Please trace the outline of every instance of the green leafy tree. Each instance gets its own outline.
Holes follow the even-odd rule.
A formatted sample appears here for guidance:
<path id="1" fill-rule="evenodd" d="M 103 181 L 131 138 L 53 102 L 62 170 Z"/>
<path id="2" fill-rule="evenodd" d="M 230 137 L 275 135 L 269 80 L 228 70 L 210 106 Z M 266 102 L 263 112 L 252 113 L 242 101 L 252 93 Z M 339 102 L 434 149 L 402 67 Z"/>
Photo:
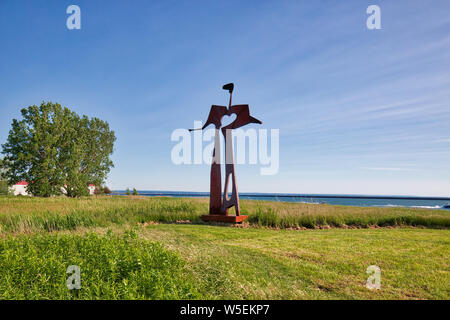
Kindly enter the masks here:
<path id="1" fill-rule="evenodd" d="M 130 189 L 128 187 L 126 190 L 126 195 L 131 195 Z"/>
<path id="2" fill-rule="evenodd" d="M 134 188 L 133 189 L 133 195 L 137 196 L 138 195 L 139 195 L 138 191 Z"/>
<path id="3" fill-rule="evenodd" d="M 0 180 L 0 195 L 8 195 L 9 193 L 8 185 L 6 180 Z"/>
<path id="4" fill-rule="evenodd" d="M 94 193 L 96 195 L 109 195 L 113 192 L 106 186 L 100 186 L 95 188 Z"/>
<path id="5" fill-rule="evenodd" d="M 6 180 L 5 180 L 3 176 L 4 174 L 3 164 L 3 160 L 1 158 L 0 160 L 0 195 L 8 195 L 9 193 L 8 184 Z"/>
<path id="6" fill-rule="evenodd" d="M 104 191 L 103 187 L 95 187 L 94 192 L 95 195 L 104 195 Z"/>
<path id="7" fill-rule="evenodd" d="M 13 120 L 7 141 L 3 146 L 7 180 L 12 184 L 22 180 L 30 181 L 28 189 L 33 195 L 46 197 L 62 193 L 60 188 L 64 185 L 68 196 L 73 197 L 88 195 L 88 183 L 99 185 L 103 183 L 113 164 L 110 158 L 112 153 L 115 140 L 114 132 L 110 130 L 108 123 L 96 118 L 89 119 L 86 115 L 81 117 L 74 112 L 57 104 L 43 102 L 39 107 L 34 105 L 21 110 L 22 120 Z"/>

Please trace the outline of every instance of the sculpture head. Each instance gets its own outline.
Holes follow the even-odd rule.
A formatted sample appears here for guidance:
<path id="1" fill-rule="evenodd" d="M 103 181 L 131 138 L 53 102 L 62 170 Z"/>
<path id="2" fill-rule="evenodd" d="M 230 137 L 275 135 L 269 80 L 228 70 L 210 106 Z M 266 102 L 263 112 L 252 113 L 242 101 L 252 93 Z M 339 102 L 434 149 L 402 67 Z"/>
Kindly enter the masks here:
<path id="1" fill-rule="evenodd" d="M 229 84 L 225 84 L 223 87 L 224 90 L 228 90 L 230 94 L 233 92 L 234 87 L 234 83 L 227 83 Z"/>

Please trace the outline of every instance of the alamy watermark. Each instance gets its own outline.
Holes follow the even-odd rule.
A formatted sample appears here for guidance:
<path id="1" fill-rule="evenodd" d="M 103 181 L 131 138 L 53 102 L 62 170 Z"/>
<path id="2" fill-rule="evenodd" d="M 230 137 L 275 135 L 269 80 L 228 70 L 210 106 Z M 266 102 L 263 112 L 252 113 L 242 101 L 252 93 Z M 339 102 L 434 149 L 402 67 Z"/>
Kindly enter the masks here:
<path id="1" fill-rule="evenodd" d="M 77 29 L 81 29 L 81 10 L 79 6 L 77 5 L 71 5 L 67 7 L 66 12 L 66 13 L 71 15 L 66 19 L 66 25 L 69 30 Z"/>
<path id="2" fill-rule="evenodd" d="M 366 282 L 366 288 L 373 290 L 375 289 L 378 290 L 381 288 L 381 268 L 375 265 L 371 265 L 366 269 L 366 273 L 370 275 L 369 276 Z"/>
<path id="3" fill-rule="evenodd" d="M 233 154 L 228 152 L 225 160 L 225 151 L 224 138 L 221 130 L 212 128 L 204 130 L 190 132 L 186 129 L 179 128 L 173 131 L 171 135 L 171 141 L 178 142 L 171 150 L 171 160 L 175 165 L 210 164 L 214 161 L 216 163 L 223 163 L 230 164 L 234 153 L 234 164 L 241 164 L 260 165 L 260 175 L 274 175 L 278 173 L 279 169 L 279 129 L 258 129 L 250 128 L 245 130 L 241 128 L 226 132 L 232 136 L 231 142 L 233 146 Z M 194 121 L 194 128 L 198 128 L 202 127 L 202 121 Z M 213 156 L 213 151 L 217 145 L 217 150 Z"/>
<path id="4" fill-rule="evenodd" d="M 380 29 L 381 29 L 381 10 L 379 6 L 377 5 L 369 5 L 367 8 L 366 13 L 371 15 L 367 18 L 366 23 L 366 25 L 369 30 Z"/>
<path id="5" fill-rule="evenodd" d="M 69 30 L 77 29 L 77 30 L 81 29 L 81 10 L 79 6 L 72 4 L 67 7 L 66 13 L 71 15 L 66 19 L 66 25 Z M 366 21 L 366 25 L 369 30 L 381 29 L 381 8 L 377 5 L 369 5 L 366 10 L 366 13 L 370 15 Z"/>
<path id="6" fill-rule="evenodd" d="M 67 268 L 66 273 L 71 275 L 67 278 L 67 288 L 70 290 L 78 289 L 77 290 L 81 289 L 81 270 L 79 266 L 75 265 L 71 265 Z"/>

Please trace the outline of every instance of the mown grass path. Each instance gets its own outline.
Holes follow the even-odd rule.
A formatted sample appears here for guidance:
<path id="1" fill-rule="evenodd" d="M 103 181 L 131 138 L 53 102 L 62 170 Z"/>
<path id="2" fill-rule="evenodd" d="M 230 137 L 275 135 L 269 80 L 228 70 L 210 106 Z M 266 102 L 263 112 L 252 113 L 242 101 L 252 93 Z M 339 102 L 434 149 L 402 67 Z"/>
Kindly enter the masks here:
<path id="1" fill-rule="evenodd" d="M 307 230 L 298 231 L 292 230 L 246 229 L 216 226 L 172 225 L 161 224 L 148 226 L 141 237 L 162 242 L 169 248 L 178 252 L 187 260 L 193 274 L 200 280 L 202 293 L 211 298 L 276 299 L 450 299 L 450 231 L 406 228 Z M 365 287 L 367 277 L 366 270 L 369 265 L 378 265 L 381 269 L 381 290 L 371 291 Z"/>

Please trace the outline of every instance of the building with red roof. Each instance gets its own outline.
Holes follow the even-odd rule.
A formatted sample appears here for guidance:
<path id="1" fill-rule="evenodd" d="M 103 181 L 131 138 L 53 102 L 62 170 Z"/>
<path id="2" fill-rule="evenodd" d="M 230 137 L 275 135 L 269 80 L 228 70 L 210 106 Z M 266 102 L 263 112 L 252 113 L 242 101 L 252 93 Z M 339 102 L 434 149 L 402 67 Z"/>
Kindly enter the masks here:
<path id="1" fill-rule="evenodd" d="M 29 185 L 27 181 L 23 180 L 19 182 L 10 187 L 10 190 L 12 194 L 16 196 L 21 195 L 25 196 L 29 196 L 33 195 L 27 190 L 28 185 Z M 90 195 L 94 195 L 95 194 L 95 190 L 96 188 L 94 184 L 89 184 L 88 189 L 89 189 L 89 193 Z M 66 192 L 67 185 L 64 185 L 64 187 L 61 187 L 61 190 L 62 194 L 67 195 L 67 190 Z"/>
<path id="2" fill-rule="evenodd" d="M 24 180 L 23 180 L 10 187 L 10 191 L 16 196 L 19 195 L 28 196 L 32 194 L 27 191 L 28 183 L 28 182 Z"/>
<path id="3" fill-rule="evenodd" d="M 95 185 L 93 184 L 89 184 L 88 189 L 89 189 L 89 193 L 90 195 L 94 195 L 95 193 Z"/>

